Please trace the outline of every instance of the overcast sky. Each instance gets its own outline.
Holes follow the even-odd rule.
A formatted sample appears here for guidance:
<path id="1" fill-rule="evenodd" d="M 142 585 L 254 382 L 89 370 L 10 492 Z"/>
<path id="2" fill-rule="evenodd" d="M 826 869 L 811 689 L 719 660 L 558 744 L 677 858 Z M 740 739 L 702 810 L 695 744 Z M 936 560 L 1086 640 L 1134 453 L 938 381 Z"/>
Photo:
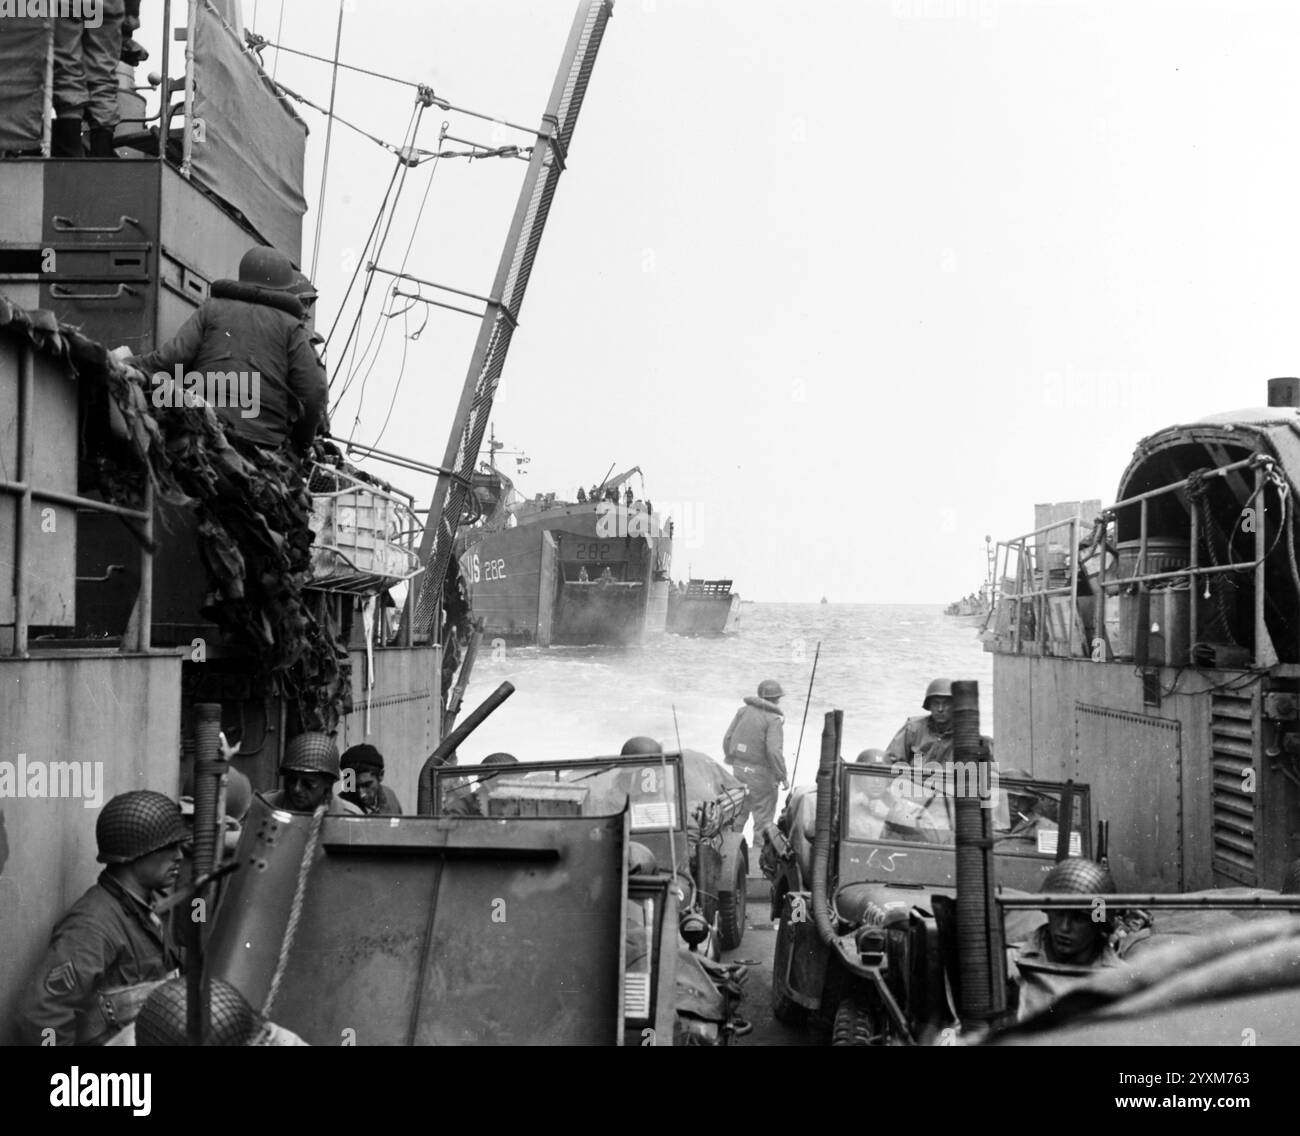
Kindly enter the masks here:
<path id="1" fill-rule="evenodd" d="M 515 335 L 494 420 L 497 436 L 530 456 L 522 491 L 570 493 L 616 467 L 643 466 L 647 495 L 678 520 L 674 575 L 730 575 L 747 599 L 946 603 L 980 584 L 986 533 L 1001 539 L 1033 528 L 1033 503 L 1096 496 L 1109 501 L 1138 438 L 1164 425 L 1262 401 L 1268 376 L 1297 373 L 1296 82 L 1300 7 L 1280 2 L 1015 3 L 1002 0 L 854 0 L 850 2 L 619 0 L 606 33 Z M 433 86 L 440 97 L 532 127 L 540 121 L 576 5 L 563 0 L 346 1 L 342 61 Z M 380 446 L 438 463 L 478 325 L 449 311 L 414 312 L 379 322 L 384 281 L 377 280 L 361 335 L 388 326 L 361 400 L 363 365 L 333 422 L 335 434 L 374 444 L 393 405 Z M 382 262 L 471 292 L 488 290 L 526 166 L 521 161 L 444 161 L 410 171 Z M 335 127 L 317 279 L 326 331 L 393 172 L 392 156 L 352 131 Z M 400 142 L 412 112 L 413 91 L 390 82 L 342 74 L 337 113 L 383 139 Z M 332 53 L 337 4 L 284 0 L 282 42 L 308 52 Z M 417 144 L 434 149 L 439 128 L 491 145 L 530 139 L 436 108 L 426 113 Z M 279 78 L 323 105 L 329 99 L 329 66 L 268 51 Z M 324 119 L 309 109 L 307 248 L 317 223 Z M 279 0 L 244 0 L 244 19 L 273 40 L 282 17 Z M 371 468 L 428 498 L 432 482 L 376 465 Z"/>

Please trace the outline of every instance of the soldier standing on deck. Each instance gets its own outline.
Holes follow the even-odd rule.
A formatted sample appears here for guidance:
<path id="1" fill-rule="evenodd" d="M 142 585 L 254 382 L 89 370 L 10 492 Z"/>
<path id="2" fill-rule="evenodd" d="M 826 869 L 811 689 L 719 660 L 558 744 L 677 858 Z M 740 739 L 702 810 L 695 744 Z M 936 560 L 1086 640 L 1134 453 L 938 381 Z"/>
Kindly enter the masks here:
<path id="1" fill-rule="evenodd" d="M 99 862 L 107 865 L 96 882 L 55 926 L 49 946 L 16 1014 L 18 1042 L 27 1045 L 102 1045 L 133 1020 L 148 995 L 161 982 L 178 974 L 182 957 L 172 937 L 170 919 L 157 917 L 150 906 L 157 893 L 176 884 L 182 860 L 181 846 L 188 836 L 178 803 L 153 791 L 132 791 L 113 797 L 104 807 L 95 826 Z"/>
<path id="2" fill-rule="evenodd" d="M 299 286 L 296 272 L 287 256 L 272 247 L 254 247 L 241 258 L 238 281 L 218 280 L 212 284 L 210 295 L 170 342 L 147 354 L 127 361 L 147 374 L 160 373 L 172 378 L 173 370 L 257 376 L 257 410 L 250 415 L 240 406 L 214 406 L 230 437 L 266 450 L 307 452 L 327 409 L 328 389 L 325 373 L 311 345 L 309 332 L 303 325 L 304 307 L 293 289 Z"/>
<path id="3" fill-rule="evenodd" d="M 783 753 L 783 717 L 778 703 L 783 694 L 780 684 L 770 679 L 760 682 L 756 697 L 747 697 L 725 733 L 723 743 L 724 761 L 733 767 L 736 776 L 748 789 L 747 808 L 754 816 L 754 839 L 757 844 L 766 827 L 774 821 L 778 790 L 787 788 L 787 774 Z M 749 811 L 738 819 L 742 827 L 749 816 Z"/>
<path id="4" fill-rule="evenodd" d="M 51 157 L 83 157 L 82 128 L 84 119 L 89 121 L 89 156 L 114 158 L 113 138 L 119 120 L 117 66 L 122 56 L 124 0 L 100 0 L 98 21 L 87 20 L 69 15 L 56 17 L 54 26 L 52 98 L 55 116 L 51 131 Z"/>

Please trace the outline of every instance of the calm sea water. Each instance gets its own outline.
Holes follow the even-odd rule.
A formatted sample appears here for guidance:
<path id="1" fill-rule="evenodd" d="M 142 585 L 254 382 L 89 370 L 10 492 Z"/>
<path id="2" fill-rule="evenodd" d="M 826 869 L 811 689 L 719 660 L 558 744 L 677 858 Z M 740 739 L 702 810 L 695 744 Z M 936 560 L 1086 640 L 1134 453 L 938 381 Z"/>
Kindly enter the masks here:
<path id="1" fill-rule="evenodd" d="M 674 746 L 679 732 L 681 745 L 721 758 L 721 739 L 735 711 L 763 678 L 776 678 L 784 688 L 786 764 L 792 770 L 817 644 L 822 644 L 795 781 L 814 782 L 824 713 L 835 708 L 844 711 L 844 754 L 886 745 L 908 716 L 919 714 L 926 684 L 936 676 L 980 682 L 982 732 L 992 734 L 992 656 L 981 649 L 975 625 L 944 615 L 941 605 L 744 604 L 738 632 L 719 638 L 689 638 L 670 635 L 636 648 L 509 648 L 484 642 L 465 701 L 466 713 L 505 680 L 518 689 L 460 748 L 461 764 L 473 764 L 494 750 L 507 750 L 522 760 L 564 759 L 617 753 L 628 736 L 645 734 Z"/>

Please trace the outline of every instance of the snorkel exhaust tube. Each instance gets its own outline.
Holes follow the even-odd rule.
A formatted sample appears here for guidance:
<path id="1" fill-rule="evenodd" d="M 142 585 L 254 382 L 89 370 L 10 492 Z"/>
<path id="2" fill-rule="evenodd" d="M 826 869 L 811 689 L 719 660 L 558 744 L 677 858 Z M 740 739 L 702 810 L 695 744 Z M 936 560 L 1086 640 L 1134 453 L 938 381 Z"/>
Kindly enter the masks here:
<path id="1" fill-rule="evenodd" d="M 978 683 L 970 681 L 953 682 L 954 756 L 958 769 L 975 771 L 976 777 L 966 777 L 966 790 L 955 797 L 957 949 L 960 980 L 959 1012 L 962 1021 L 991 1025 L 1006 1012 L 1006 978 L 1003 928 L 994 896 L 996 886 L 993 850 L 993 819 L 989 789 L 990 757 L 982 746 L 980 736 Z"/>
<path id="2" fill-rule="evenodd" d="M 812 904 L 815 923 L 820 939 L 829 946 L 833 944 L 836 936 L 830 920 L 828 886 L 832 820 L 834 815 L 834 795 L 843 712 L 835 709 L 826 713 L 817 778 L 817 805 L 812 870 Z"/>

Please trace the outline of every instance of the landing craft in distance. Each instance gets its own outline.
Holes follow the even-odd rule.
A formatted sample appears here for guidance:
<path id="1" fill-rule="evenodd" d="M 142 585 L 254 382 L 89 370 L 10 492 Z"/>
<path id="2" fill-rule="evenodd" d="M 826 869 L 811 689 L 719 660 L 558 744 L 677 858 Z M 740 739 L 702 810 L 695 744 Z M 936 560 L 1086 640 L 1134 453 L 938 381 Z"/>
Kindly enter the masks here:
<path id="1" fill-rule="evenodd" d="M 827 597 L 823 596 L 820 601 L 820 603 L 824 605 L 828 603 L 828 601 Z"/>

